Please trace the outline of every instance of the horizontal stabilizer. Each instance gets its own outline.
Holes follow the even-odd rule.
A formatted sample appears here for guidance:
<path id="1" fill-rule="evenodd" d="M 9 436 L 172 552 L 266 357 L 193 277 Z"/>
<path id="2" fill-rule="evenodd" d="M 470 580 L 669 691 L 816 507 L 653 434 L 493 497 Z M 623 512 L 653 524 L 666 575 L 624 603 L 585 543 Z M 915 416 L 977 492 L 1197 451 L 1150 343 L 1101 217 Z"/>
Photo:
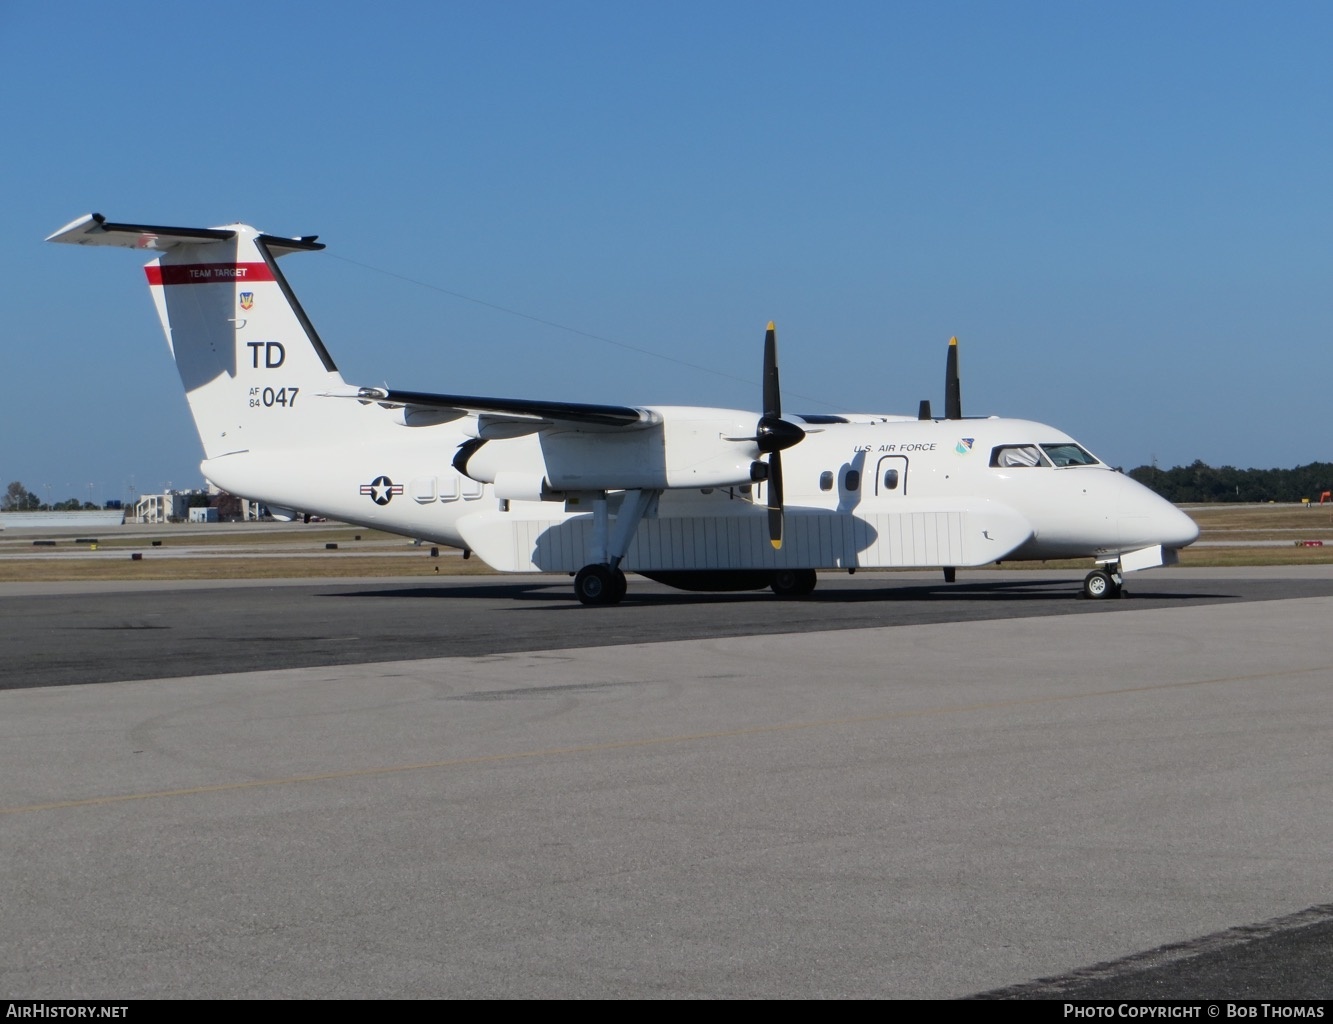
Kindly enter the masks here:
<path id="1" fill-rule="evenodd" d="M 235 230 L 211 228 L 189 228 L 111 223 L 100 214 L 94 213 L 79 218 L 48 237 L 46 241 L 86 245 L 105 245 L 147 250 L 164 251 L 180 244 L 202 244 L 229 239 L 235 236 Z"/>
<path id="2" fill-rule="evenodd" d="M 92 213 L 79 218 L 49 236 L 46 241 L 72 244 L 108 246 L 163 252 L 185 245 L 199 245 L 236 238 L 237 230 L 230 228 L 194 228 L 109 222 L 102 214 Z M 315 237 L 289 239 L 264 235 L 259 238 L 270 245 L 277 255 L 282 255 L 284 251 L 324 249 L 324 245 L 315 241 Z"/>

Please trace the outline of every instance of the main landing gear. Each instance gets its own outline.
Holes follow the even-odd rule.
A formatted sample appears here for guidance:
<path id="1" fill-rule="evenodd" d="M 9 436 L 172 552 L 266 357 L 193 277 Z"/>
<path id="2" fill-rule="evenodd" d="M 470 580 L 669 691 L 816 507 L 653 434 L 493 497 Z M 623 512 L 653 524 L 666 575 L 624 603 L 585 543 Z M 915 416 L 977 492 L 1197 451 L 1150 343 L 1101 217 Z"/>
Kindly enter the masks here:
<path id="1" fill-rule="evenodd" d="M 625 596 L 627 585 L 625 574 L 619 567 L 642 517 L 656 504 L 661 492 L 653 490 L 627 490 L 623 496 L 619 510 L 614 519 L 614 532 L 610 526 L 607 497 L 603 491 L 593 500 L 592 556 L 597 560 L 581 568 L 575 576 L 574 587 L 577 598 L 584 605 L 617 605 Z"/>
<path id="2" fill-rule="evenodd" d="M 802 570 L 779 570 L 774 572 L 770 588 L 774 594 L 780 597 L 801 597 L 806 596 L 813 592 L 817 584 L 817 574 L 812 568 Z"/>
<path id="3" fill-rule="evenodd" d="M 1123 596 L 1123 580 L 1119 573 L 1108 569 L 1098 569 L 1089 573 L 1085 578 L 1082 588 L 1083 596 L 1090 599 L 1097 599 L 1118 598 Z"/>
<path id="4" fill-rule="evenodd" d="M 653 508 L 661 492 L 645 490 L 626 490 L 612 524 L 606 496 L 601 494 L 594 496 L 590 552 L 593 561 L 583 566 L 574 576 L 574 595 L 584 605 L 616 605 L 624 598 L 627 589 L 626 574 L 619 568 L 641 519 Z M 782 569 L 771 571 L 766 570 L 647 572 L 650 577 L 681 589 L 710 591 L 758 589 L 766 585 L 779 597 L 794 598 L 809 595 L 817 586 L 817 575 L 814 569 Z"/>
<path id="5" fill-rule="evenodd" d="M 624 572 L 617 567 L 600 564 L 592 564 L 584 567 L 576 574 L 574 582 L 575 594 L 583 605 L 607 605 L 618 604 L 623 598 L 627 590 L 627 581 Z"/>

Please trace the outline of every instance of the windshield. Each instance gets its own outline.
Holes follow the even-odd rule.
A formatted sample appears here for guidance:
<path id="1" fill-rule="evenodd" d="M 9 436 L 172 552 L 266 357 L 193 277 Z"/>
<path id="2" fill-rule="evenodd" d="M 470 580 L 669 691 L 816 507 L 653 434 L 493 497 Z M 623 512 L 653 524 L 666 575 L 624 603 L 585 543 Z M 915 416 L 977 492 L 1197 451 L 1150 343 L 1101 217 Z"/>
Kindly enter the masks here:
<path id="1" fill-rule="evenodd" d="M 1036 445 L 1025 444 L 997 446 L 992 452 L 991 466 L 1005 468 L 1034 467 L 1047 465 Z"/>
<path id="2" fill-rule="evenodd" d="M 1056 467 L 1085 466 L 1100 465 L 1099 460 L 1080 446 L 1071 442 L 1052 444 L 1042 444 L 1041 447 L 1051 461 Z"/>

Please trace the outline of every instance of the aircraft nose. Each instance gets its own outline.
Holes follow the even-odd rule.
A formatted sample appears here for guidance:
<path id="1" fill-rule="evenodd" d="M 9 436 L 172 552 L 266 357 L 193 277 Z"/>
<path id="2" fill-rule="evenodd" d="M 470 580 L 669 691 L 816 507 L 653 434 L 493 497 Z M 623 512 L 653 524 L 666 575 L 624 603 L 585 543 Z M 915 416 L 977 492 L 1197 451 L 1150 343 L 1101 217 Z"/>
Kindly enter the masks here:
<path id="1" fill-rule="evenodd" d="M 1142 496 L 1146 501 L 1136 502 L 1135 529 L 1131 528 L 1130 532 L 1140 532 L 1145 542 L 1160 545 L 1165 548 L 1180 549 L 1192 543 L 1199 537 L 1199 528 L 1192 518 L 1153 492 L 1148 492 Z M 1122 531 L 1128 524 L 1122 517 Z"/>
<path id="2" fill-rule="evenodd" d="M 1160 543 L 1167 548 L 1182 548 L 1194 542 L 1199 536 L 1199 527 L 1192 518 L 1174 506 L 1164 502 L 1167 507 L 1160 513 L 1162 536 Z"/>
<path id="3" fill-rule="evenodd" d="M 1119 488 L 1118 503 L 1120 542 L 1127 546 L 1159 545 L 1164 548 L 1179 549 L 1191 544 L 1198 538 L 1199 528 L 1191 518 L 1159 495 L 1126 476 L 1118 476 Z"/>

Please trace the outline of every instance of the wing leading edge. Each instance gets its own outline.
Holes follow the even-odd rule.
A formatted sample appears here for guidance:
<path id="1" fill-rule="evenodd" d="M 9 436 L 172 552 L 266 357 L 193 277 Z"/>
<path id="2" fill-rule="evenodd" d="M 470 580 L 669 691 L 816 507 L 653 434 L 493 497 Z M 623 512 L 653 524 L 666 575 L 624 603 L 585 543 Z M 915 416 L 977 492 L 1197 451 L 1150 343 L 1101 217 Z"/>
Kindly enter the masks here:
<path id="1" fill-rule="evenodd" d="M 383 404 L 413 408 L 456 411 L 461 415 L 471 414 L 507 417 L 532 422 L 566 423 L 579 426 L 630 428 L 651 426 L 661 422 L 661 415 L 653 410 L 623 406 L 439 394 L 374 387 L 360 387 L 352 397 Z"/>

